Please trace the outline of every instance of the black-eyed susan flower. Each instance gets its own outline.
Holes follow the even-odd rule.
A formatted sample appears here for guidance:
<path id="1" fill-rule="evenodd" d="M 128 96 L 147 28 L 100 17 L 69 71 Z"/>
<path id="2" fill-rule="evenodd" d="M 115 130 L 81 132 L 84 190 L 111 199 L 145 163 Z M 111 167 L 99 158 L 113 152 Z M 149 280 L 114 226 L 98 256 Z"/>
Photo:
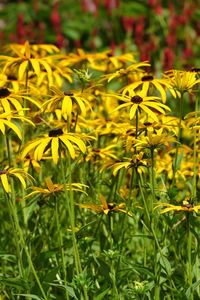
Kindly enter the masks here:
<path id="1" fill-rule="evenodd" d="M 159 102 L 160 98 L 155 96 L 147 96 L 145 90 L 143 90 L 136 92 L 134 90 L 130 90 L 128 95 L 116 96 L 119 99 L 125 102 L 125 103 L 118 106 L 115 110 L 119 110 L 121 109 L 130 107 L 130 113 L 129 111 L 130 119 L 132 120 L 136 114 L 136 111 L 140 112 L 143 111 L 155 121 L 158 122 L 158 117 L 156 114 L 156 112 L 160 114 L 165 114 L 165 110 L 170 111 L 169 107 Z"/>
<path id="2" fill-rule="evenodd" d="M 113 149 L 117 147 L 117 144 L 111 144 L 104 148 L 94 148 L 88 149 L 88 153 L 86 157 L 86 161 L 93 161 L 98 162 L 100 160 L 104 160 L 108 158 L 117 159 L 117 157 Z"/>
<path id="3" fill-rule="evenodd" d="M 11 192 L 11 188 L 10 181 L 11 178 L 16 179 L 18 179 L 22 185 L 25 190 L 26 188 L 26 180 L 32 181 L 34 180 L 33 177 L 22 169 L 18 168 L 11 168 L 7 167 L 2 170 L 0 170 L 0 180 L 4 190 L 5 190 L 6 194 L 7 193 Z"/>
<path id="4" fill-rule="evenodd" d="M 174 90 L 176 95 L 179 97 L 185 92 L 191 92 L 195 85 L 200 83 L 200 79 L 197 79 L 196 76 L 195 72 L 189 71 L 175 70 L 171 70 L 167 72 L 166 73 L 166 79 L 167 77 L 171 85 L 170 90 Z"/>
<path id="5" fill-rule="evenodd" d="M 184 212 L 189 213 L 194 212 L 198 213 L 200 210 L 200 205 L 194 205 L 194 204 L 189 202 L 188 200 L 184 200 L 182 204 L 183 205 L 175 205 L 167 203 L 160 203 L 155 206 L 155 209 L 158 208 L 164 207 L 164 209 L 162 209 L 160 213 L 162 214 L 165 213 L 172 211 L 175 212 Z"/>
<path id="6" fill-rule="evenodd" d="M 150 91 L 152 94 L 152 90 L 156 90 L 160 93 L 162 101 L 165 102 L 166 102 L 166 88 L 170 88 L 171 86 L 169 82 L 166 78 L 162 78 L 160 79 L 156 78 L 152 75 L 146 74 L 148 75 L 142 75 L 141 79 L 128 85 L 123 88 L 122 94 L 125 95 L 126 95 L 132 92 L 132 90 L 136 91 L 139 89 L 137 88 L 143 89 L 147 96 L 148 95 Z"/>
<path id="7" fill-rule="evenodd" d="M 79 207 L 89 209 L 95 212 L 96 213 L 102 213 L 107 215 L 112 212 L 120 212 L 130 215 L 128 216 L 132 216 L 132 214 L 130 212 L 126 211 L 125 207 L 126 207 L 125 203 L 116 204 L 112 202 L 107 202 L 105 197 L 102 195 L 100 195 L 99 199 L 100 197 L 101 204 L 90 203 L 86 203 L 78 204 Z"/>
<path id="8" fill-rule="evenodd" d="M 151 65 L 149 63 L 145 61 L 145 62 L 131 64 L 131 65 L 124 69 L 125 68 L 117 70 L 114 73 L 102 75 L 102 81 L 107 80 L 105 81 L 109 82 L 114 79 L 119 78 L 127 77 L 129 75 L 134 74 L 132 73 L 145 72 L 140 68 L 144 67 L 149 66 Z"/>
<path id="9" fill-rule="evenodd" d="M 19 49 L 19 48 L 14 45 L 12 47 L 13 53 L 14 51 L 14 56 L 10 56 L 0 55 L 0 61 L 4 63 L 3 72 L 5 72 L 9 68 L 14 68 L 18 67 L 18 79 L 19 81 L 23 80 L 26 76 L 27 72 L 31 70 L 31 69 L 35 72 L 36 76 L 40 76 L 41 67 L 42 68 L 46 71 L 48 75 L 48 79 L 50 84 L 52 83 L 52 71 L 51 67 L 48 63 L 46 57 L 33 57 L 32 55 L 30 46 L 28 41 L 26 41 L 23 47 Z"/>
<path id="10" fill-rule="evenodd" d="M 122 161 L 114 163 L 112 166 L 113 172 L 113 174 L 115 177 L 120 169 L 124 168 L 127 170 L 132 169 L 136 169 L 138 173 L 144 173 L 146 168 L 150 163 L 148 159 L 144 158 L 144 152 L 141 152 L 139 153 L 132 156 L 134 157 L 130 158 L 126 158 Z"/>
<path id="11" fill-rule="evenodd" d="M 144 134 L 140 136 L 140 139 L 138 139 L 134 146 L 137 147 L 144 149 L 147 148 L 151 149 L 155 149 L 160 147 L 163 145 L 167 146 L 169 143 L 176 142 L 176 138 L 172 135 L 167 134 L 169 133 L 164 132 L 162 128 L 154 132 L 148 131 L 146 136 Z"/>
<path id="12" fill-rule="evenodd" d="M 89 105 L 89 103 L 87 99 L 87 94 L 85 93 L 75 91 L 65 92 L 62 91 L 56 87 L 51 87 L 51 90 L 53 93 L 52 97 L 44 103 L 44 109 L 48 111 L 54 111 L 56 107 L 57 108 L 61 108 L 61 111 L 63 116 L 68 115 L 66 116 L 71 117 L 73 106 L 73 104 L 76 104 L 80 110 L 81 113 L 84 117 L 86 114 L 86 105 L 90 106 Z"/>
<path id="13" fill-rule="evenodd" d="M 18 136 L 21 141 L 22 139 L 22 134 L 19 128 L 16 123 L 15 123 L 11 120 L 19 120 L 23 122 L 25 121 L 34 126 L 34 123 L 26 117 L 20 116 L 17 114 L 13 112 L 9 112 L 11 113 L 4 113 L 0 114 L 0 130 L 4 136 L 7 132 L 6 128 L 13 130 L 17 136 Z"/>
<path id="14" fill-rule="evenodd" d="M 23 91 L 14 91 L 10 89 L 6 88 L 0 88 L 0 110 L 2 107 L 3 112 L 11 113 L 11 111 L 15 111 L 23 115 L 23 101 L 26 100 L 30 102 L 40 108 L 40 104 L 37 100 L 36 102 L 32 97 L 27 96 L 27 94 Z"/>
<path id="15" fill-rule="evenodd" d="M 28 198 L 32 197 L 36 195 L 41 195 L 44 197 L 48 197 L 55 194 L 62 192 L 66 190 L 71 190 L 84 193 L 87 195 L 83 188 L 86 188 L 87 186 L 83 184 L 79 183 L 73 183 L 69 184 L 67 183 L 63 184 L 53 183 L 50 177 L 46 177 L 44 181 L 45 181 L 45 185 L 44 189 L 43 187 L 32 186 L 31 189 L 34 190 L 25 197 Z"/>
<path id="16" fill-rule="evenodd" d="M 81 136 L 75 133 L 64 133 L 62 129 L 58 128 L 59 129 L 54 129 L 50 130 L 48 136 L 41 137 L 26 144 L 21 154 L 22 158 L 25 158 L 27 154 L 28 154 L 33 151 L 34 152 L 33 156 L 36 161 L 40 161 L 43 157 L 46 151 L 49 150 L 51 151 L 52 157 L 54 163 L 57 165 L 60 154 L 60 150 L 63 149 L 67 149 L 72 159 L 75 159 L 76 155 L 76 151 L 77 149 L 84 153 L 86 152 L 86 146 L 84 142 L 80 137 Z"/>

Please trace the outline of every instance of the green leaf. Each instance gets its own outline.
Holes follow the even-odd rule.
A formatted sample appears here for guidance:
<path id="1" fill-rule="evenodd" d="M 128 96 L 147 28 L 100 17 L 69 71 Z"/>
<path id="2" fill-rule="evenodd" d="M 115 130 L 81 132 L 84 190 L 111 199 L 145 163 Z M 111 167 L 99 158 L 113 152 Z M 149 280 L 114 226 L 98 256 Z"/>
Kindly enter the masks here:
<path id="1" fill-rule="evenodd" d="M 43 300 L 43 298 L 41 298 L 35 295 L 31 294 L 14 294 L 17 296 L 28 297 L 32 299 L 41 300 Z"/>
<path id="2" fill-rule="evenodd" d="M 51 286 L 55 286 L 59 288 L 59 287 L 66 290 L 68 292 L 69 296 L 73 297 L 74 299 L 78 300 L 78 299 L 75 293 L 73 288 L 70 286 L 61 284 L 53 283 L 47 283 Z"/>
<path id="3" fill-rule="evenodd" d="M 105 290 L 96 296 L 95 295 L 95 300 L 97 300 L 106 299 L 104 297 L 108 292 L 110 289 L 111 288 L 109 288 Z"/>

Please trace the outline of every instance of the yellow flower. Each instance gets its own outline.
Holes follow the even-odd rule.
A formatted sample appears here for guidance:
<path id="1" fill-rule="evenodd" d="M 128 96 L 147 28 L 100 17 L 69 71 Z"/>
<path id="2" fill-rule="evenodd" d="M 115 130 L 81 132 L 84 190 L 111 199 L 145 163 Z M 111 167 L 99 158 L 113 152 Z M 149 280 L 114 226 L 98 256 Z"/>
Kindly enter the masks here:
<path id="1" fill-rule="evenodd" d="M 52 54 L 60 52 L 60 51 L 55 45 L 51 44 L 30 44 L 29 47 L 30 52 L 33 57 L 44 57 L 48 54 Z M 11 52 L 13 54 L 17 54 L 20 52 L 24 56 L 27 50 L 27 45 L 25 44 L 29 43 L 27 41 L 24 45 L 20 44 L 11 43 L 6 46 L 5 49 L 7 52 Z"/>
<path id="2" fill-rule="evenodd" d="M 54 108 L 59 108 L 59 104 L 61 107 L 61 111 L 63 116 L 68 115 L 66 116 L 71 117 L 72 112 L 73 108 L 73 102 L 77 105 L 80 110 L 81 113 L 84 117 L 86 114 L 86 109 L 85 105 L 86 103 L 89 107 L 89 103 L 87 100 L 88 95 L 85 93 L 75 91 L 67 93 L 62 91 L 55 87 L 51 87 L 51 90 L 54 94 L 50 99 L 45 102 L 43 106 L 44 106 L 45 110 L 49 111 L 53 111 L 56 109 Z"/>
<path id="3" fill-rule="evenodd" d="M 83 189 L 83 188 L 87 187 L 86 185 L 79 183 L 63 184 L 53 183 L 50 177 L 45 178 L 45 182 L 46 188 L 44 188 L 33 186 L 30 188 L 34 191 L 32 192 L 25 197 L 28 198 L 32 197 L 36 195 L 43 195 L 44 197 L 48 197 L 55 194 L 65 191 L 65 189 L 67 190 L 71 190 L 81 192 L 87 194 Z"/>
<path id="4" fill-rule="evenodd" d="M 22 121 L 22 122 L 25 121 L 34 126 L 35 126 L 33 122 L 26 118 L 18 115 L 13 112 L 9 113 L 4 113 L 0 114 L 0 130 L 4 136 L 7 133 L 6 128 L 7 126 L 10 130 L 11 128 L 19 138 L 21 141 L 22 139 L 22 134 L 19 128 L 16 124 L 12 122 L 12 119 L 14 119 Z"/>
<path id="5" fill-rule="evenodd" d="M 126 68 L 125 69 L 121 69 L 117 70 L 113 73 L 104 75 L 102 75 L 102 81 L 107 80 L 107 82 L 109 82 L 114 79 L 117 78 L 127 77 L 129 75 L 133 73 L 142 72 L 144 71 L 140 68 L 142 67 L 149 66 L 151 65 L 149 63 L 145 61 L 145 62 L 138 63 L 132 64 Z"/>
<path id="6" fill-rule="evenodd" d="M 29 154 L 25 156 L 24 161 L 23 168 L 27 173 L 30 167 L 32 167 L 35 171 L 39 173 L 39 172 L 41 168 L 40 164 L 34 159 L 32 154 Z"/>
<path id="7" fill-rule="evenodd" d="M 165 207 L 165 208 L 161 210 L 161 214 L 166 213 L 170 211 L 181 212 L 185 212 L 189 213 L 194 212 L 198 213 L 198 212 L 200 209 L 200 205 L 195 205 L 191 203 L 187 200 L 185 200 L 182 205 L 175 205 L 167 203 L 159 203 L 155 208 Z"/>
<path id="8" fill-rule="evenodd" d="M 140 139 L 137 140 L 135 145 L 133 146 L 142 148 L 148 148 L 153 149 L 158 148 L 163 145 L 169 146 L 169 143 L 176 142 L 176 140 L 174 136 L 170 135 L 167 133 L 163 132 L 163 129 L 161 128 L 154 133 L 150 131 L 147 132 L 147 136 L 145 135 L 140 136 Z"/>
<path id="9" fill-rule="evenodd" d="M 33 156 L 36 161 L 40 161 L 47 150 L 51 149 L 52 157 L 54 163 L 56 164 L 58 163 L 59 155 L 59 150 L 63 148 L 67 149 L 71 157 L 74 159 L 76 155 L 75 151 L 77 147 L 82 153 L 86 153 L 86 148 L 85 144 L 78 134 L 74 133 L 65 133 L 60 129 L 54 129 L 50 131 L 49 132 L 49 136 L 45 136 L 37 139 L 26 144 L 21 154 L 22 158 L 26 157 L 26 155 L 33 151 L 35 151 L 34 152 Z"/>
<path id="10" fill-rule="evenodd" d="M 42 67 L 47 73 L 49 82 L 51 85 L 52 79 L 52 71 L 50 65 L 46 62 L 47 58 L 46 57 L 42 58 L 38 58 L 32 57 L 31 49 L 28 41 L 26 41 L 23 47 L 24 48 L 18 49 L 18 47 L 14 45 L 13 44 L 12 49 L 14 53 L 17 57 L 8 56 L 2 55 L 0 55 L 0 61 L 5 62 L 6 62 L 3 68 L 3 74 L 9 68 L 18 66 L 18 80 L 20 81 L 24 79 L 27 73 L 31 68 L 39 78 Z"/>
<path id="11" fill-rule="evenodd" d="M 161 98 L 159 98 L 155 96 L 146 96 L 146 94 L 145 90 L 143 90 L 136 92 L 134 90 L 130 90 L 128 96 L 126 95 L 118 96 L 116 95 L 117 98 L 125 102 L 125 103 L 118 106 L 114 111 L 117 110 L 124 108 L 130 107 L 130 119 L 133 119 L 136 113 L 136 111 L 143 111 L 155 121 L 158 122 L 158 118 L 155 112 L 157 111 L 158 113 L 165 114 L 165 110 L 171 111 L 169 107 L 157 101 Z"/>
<path id="12" fill-rule="evenodd" d="M 14 110 L 18 112 L 19 114 L 23 115 L 23 107 L 22 103 L 24 100 L 22 99 L 25 99 L 36 105 L 38 107 L 40 107 L 40 103 L 29 97 L 24 93 L 26 92 L 21 91 L 15 92 L 17 91 L 13 91 L 10 89 L 4 88 L 0 88 L 0 109 L 2 106 L 3 111 L 9 113 Z"/>
<path id="13" fill-rule="evenodd" d="M 185 92 L 191 92 L 193 88 L 196 84 L 200 83 L 200 79 L 197 79 L 196 76 L 195 72 L 189 71 L 175 70 L 171 70 L 165 73 L 170 83 L 172 89 L 174 90 L 178 97 L 179 97 Z"/>
<path id="14" fill-rule="evenodd" d="M 76 204 L 82 208 L 90 209 L 91 210 L 97 213 L 102 213 L 107 215 L 112 212 L 120 212 L 130 215 L 128 216 L 132 216 L 132 214 L 124 209 L 125 207 L 125 203 L 121 203 L 118 205 L 115 204 L 110 202 L 107 202 L 104 196 L 102 195 L 99 196 L 101 203 L 100 205 L 92 203 Z"/>
<path id="15" fill-rule="evenodd" d="M 34 180 L 33 177 L 26 172 L 22 169 L 18 168 L 12 168 L 6 167 L 5 169 L 1 170 L 0 171 L 0 179 L 3 187 L 6 193 L 7 193 L 11 192 L 11 188 L 9 182 L 10 178 L 17 178 L 21 183 L 24 189 L 26 189 L 26 183 L 25 179 L 32 180 Z"/>
<path id="16" fill-rule="evenodd" d="M 114 148 L 118 145 L 114 144 L 112 144 L 104 148 L 96 148 L 88 149 L 88 155 L 86 157 L 86 161 L 93 161 L 98 162 L 100 160 L 104 160 L 108 158 L 117 159 L 117 157 L 114 153 L 113 148 Z"/>
<path id="17" fill-rule="evenodd" d="M 167 79 L 165 78 L 160 78 L 162 79 L 155 78 L 151 75 L 143 75 L 141 79 L 128 85 L 123 88 L 122 94 L 125 95 L 132 93 L 133 89 L 135 92 L 139 88 L 143 89 L 146 95 L 148 94 L 151 88 L 155 89 L 155 90 L 159 91 L 160 94 L 163 101 L 164 102 L 166 102 L 166 92 L 165 87 L 170 88 L 171 86 Z"/>
<path id="18" fill-rule="evenodd" d="M 144 154 L 145 153 L 141 152 L 138 154 L 132 156 L 134 157 L 130 158 L 126 158 L 126 160 L 125 161 L 117 162 L 112 165 L 113 173 L 114 176 L 116 176 L 119 170 L 123 168 L 128 169 L 126 170 L 134 168 L 139 172 L 137 173 L 141 173 L 145 172 L 145 167 L 148 167 L 149 162 L 148 160 L 143 158 Z"/>

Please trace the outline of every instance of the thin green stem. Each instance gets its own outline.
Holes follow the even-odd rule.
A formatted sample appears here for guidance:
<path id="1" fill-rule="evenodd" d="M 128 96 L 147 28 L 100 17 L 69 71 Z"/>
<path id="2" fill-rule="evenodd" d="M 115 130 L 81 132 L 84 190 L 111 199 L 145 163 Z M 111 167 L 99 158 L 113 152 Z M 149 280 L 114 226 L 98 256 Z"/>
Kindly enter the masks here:
<path id="1" fill-rule="evenodd" d="M 197 193 L 197 181 L 198 167 L 197 169 L 198 163 L 197 146 L 197 130 L 195 127 L 194 132 L 194 137 L 193 154 L 193 165 L 194 163 L 193 170 L 193 181 L 192 194 L 192 198 L 194 198 L 195 200 Z M 197 96 L 195 103 L 195 118 L 197 118 L 198 104 L 198 98 Z"/>
<path id="2" fill-rule="evenodd" d="M 19 239 L 18 238 L 18 242 L 22 247 L 22 248 L 25 252 L 30 268 L 34 276 L 38 286 L 42 295 L 45 300 L 48 300 L 41 283 L 34 266 L 25 241 L 19 222 L 18 217 L 14 203 L 15 199 L 10 199 L 10 203 L 9 208 L 10 208 L 10 212 L 12 216 L 15 228 Z M 13 193 L 12 194 L 13 196 Z"/>
<path id="3" fill-rule="evenodd" d="M 64 278 L 64 282 L 66 286 L 67 283 L 67 279 L 66 264 L 64 255 L 63 242 L 62 233 L 60 229 L 59 214 L 59 210 L 58 203 L 55 199 L 55 206 L 56 222 L 56 227 L 58 236 L 58 240 L 61 256 L 62 263 L 62 267 Z M 67 300 L 69 300 L 69 296 L 67 292 L 66 293 L 65 295 Z"/>
<path id="4" fill-rule="evenodd" d="M 156 201 L 155 190 L 155 183 L 154 168 L 154 147 L 151 147 L 150 152 L 151 150 L 151 161 L 150 176 L 151 187 L 152 195 L 152 200 L 154 201 L 151 201 L 150 206 L 150 212 L 152 212 L 153 208 L 153 203 L 157 202 Z"/>
<path id="5" fill-rule="evenodd" d="M 188 282 L 190 289 L 190 293 L 189 300 L 193 300 L 194 299 L 193 297 L 192 282 L 193 284 L 192 271 L 192 261 L 191 257 L 192 247 L 192 234 L 190 228 L 190 216 L 188 213 L 187 218 L 187 276 Z"/>
<path id="6" fill-rule="evenodd" d="M 177 167 L 178 159 L 178 151 L 180 144 L 182 133 L 181 123 L 182 123 L 183 106 L 183 94 L 182 92 L 180 97 L 179 101 L 180 99 L 179 110 L 179 115 L 178 132 L 178 136 L 177 140 L 175 156 L 173 164 L 173 170 L 172 187 L 173 187 L 175 183 L 175 176 L 177 171 L 178 165 Z"/>

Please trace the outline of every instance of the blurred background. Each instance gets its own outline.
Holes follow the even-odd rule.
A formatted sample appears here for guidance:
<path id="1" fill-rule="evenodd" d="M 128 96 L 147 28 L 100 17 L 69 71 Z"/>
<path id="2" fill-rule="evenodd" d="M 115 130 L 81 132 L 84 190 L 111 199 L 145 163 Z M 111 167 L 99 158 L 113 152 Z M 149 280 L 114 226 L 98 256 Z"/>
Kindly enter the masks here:
<path id="1" fill-rule="evenodd" d="M 159 0 L 57 0 L 25 0 L 12 1 L 0 0 L 0 42 L 2 46 L 8 43 L 24 43 L 27 39 L 31 43 L 53 43 L 66 52 L 71 52 L 78 48 L 82 48 L 86 51 L 91 52 L 112 49 L 113 54 L 128 52 L 134 52 L 139 61 L 150 60 L 153 68 L 165 70 L 173 68 L 182 68 L 199 67 L 200 63 L 200 0 L 175 1 Z"/>

